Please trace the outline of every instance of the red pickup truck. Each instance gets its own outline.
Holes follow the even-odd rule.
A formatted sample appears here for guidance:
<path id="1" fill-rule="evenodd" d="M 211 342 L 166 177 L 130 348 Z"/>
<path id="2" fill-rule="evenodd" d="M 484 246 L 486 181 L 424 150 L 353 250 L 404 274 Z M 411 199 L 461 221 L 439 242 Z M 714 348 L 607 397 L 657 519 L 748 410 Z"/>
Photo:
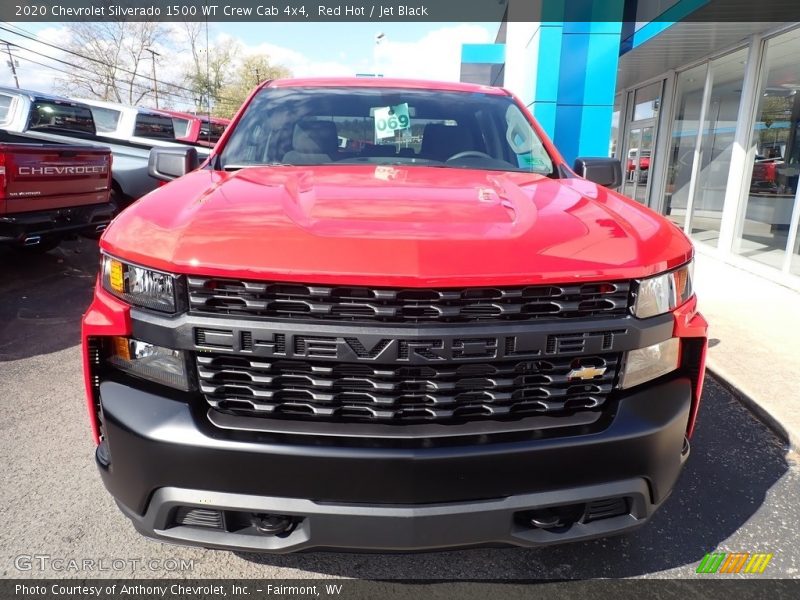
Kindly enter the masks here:
<path id="1" fill-rule="evenodd" d="M 94 234 L 103 230 L 112 218 L 116 207 L 108 201 L 111 190 L 111 152 L 108 148 L 74 144 L 44 143 L 37 139 L 0 130 L 0 243 L 41 253 L 56 247 L 64 236 L 77 233 Z"/>
<path id="2" fill-rule="evenodd" d="M 165 541 L 251 551 L 286 552 L 318 548 L 408 550 L 486 545 L 536 546 L 626 532 L 646 522 L 669 495 L 687 458 L 703 385 L 707 327 L 692 290 L 692 246 L 684 234 L 661 216 L 609 189 L 622 183 L 619 160 L 579 158 L 571 169 L 520 101 L 503 89 L 466 84 L 389 79 L 301 79 L 271 81 L 255 90 L 204 164 L 198 166 L 195 149 L 158 148 L 151 153 L 150 173 L 169 182 L 117 216 L 100 241 L 103 259 L 94 298 L 83 320 L 84 376 L 96 459 L 104 484 L 139 532 Z M 340 137 L 359 142 L 342 148 Z"/>

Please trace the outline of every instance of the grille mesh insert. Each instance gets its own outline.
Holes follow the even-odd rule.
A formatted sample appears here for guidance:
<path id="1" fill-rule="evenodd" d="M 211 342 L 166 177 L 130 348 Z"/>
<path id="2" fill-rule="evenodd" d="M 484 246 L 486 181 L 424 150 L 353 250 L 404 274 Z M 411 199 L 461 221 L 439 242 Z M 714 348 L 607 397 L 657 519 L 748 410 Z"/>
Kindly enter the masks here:
<path id="1" fill-rule="evenodd" d="M 520 321 L 545 319 L 626 316 L 630 299 L 630 282 L 611 282 L 502 288 L 418 289 L 394 289 L 342 286 L 331 286 L 242 281 L 225 279 L 188 277 L 189 310 L 198 313 L 241 315 L 302 320 L 365 321 L 392 323 L 506 321 Z"/>
<path id="2" fill-rule="evenodd" d="M 264 417 L 337 421 L 456 423 L 476 419 L 506 419 L 537 415 L 554 415 L 601 409 L 614 385 L 620 361 L 620 354 L 479 363 L 408 366 L 344 363 L 334 364 L 316 361 L 264 359 L 240 355 L 203 353 L 197 356 L 197 368 L 201 390 L 210 406 L 223 412 Z M 605 372 L 589 380 L 573 378 L 580 367 L 605 367 Z"/>

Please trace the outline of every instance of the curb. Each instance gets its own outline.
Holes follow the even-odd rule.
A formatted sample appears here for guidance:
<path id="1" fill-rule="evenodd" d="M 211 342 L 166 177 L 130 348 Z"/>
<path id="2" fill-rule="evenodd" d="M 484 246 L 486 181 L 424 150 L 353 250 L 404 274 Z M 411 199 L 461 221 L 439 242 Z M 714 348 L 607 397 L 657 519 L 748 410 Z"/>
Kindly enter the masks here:
<path id="1" fill-rule="evenodd" d="M 714 377 L 715 381 L 724 388 L 761 422 L 780 438 L 782 442 L 786 443 L 792 451 L 796 452 L 800 451 L 800 434 L 795 433 L 788 431 L 776 416 L 770 412 L 771 411 L 749 395 L 745 393 L 720 372 L 718 369 L 707 364 L 706 366 L 708 373 Z"/>

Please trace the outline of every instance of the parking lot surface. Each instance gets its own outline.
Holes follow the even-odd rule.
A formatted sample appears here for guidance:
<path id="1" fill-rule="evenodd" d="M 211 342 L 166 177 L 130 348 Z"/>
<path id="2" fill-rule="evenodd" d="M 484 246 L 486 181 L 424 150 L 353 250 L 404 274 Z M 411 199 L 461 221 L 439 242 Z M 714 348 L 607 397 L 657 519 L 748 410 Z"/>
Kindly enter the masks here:
<path id="1" fill-rule="evenodd" d="M 79 347 L 79 318 L 89 303 L 98 261 L 96 242 L 79 239 L 41 256 L 27 256 L 0 248 L 0 378 L 2 477 L 0 504 L 3 526 L 0 530 L 0 574 L 4 577 L 190 577 L 314 578 L 323 577 L 442 579 L 507 579 L 618 577 L 695 577 L 696 564 L 711 550 L 774 553 L 765 576 L 800 578 L 800 549 L 797 544 L 797 524 L 800 520 L 800 469 L 797 458 L 716 381 L 708 381 L 690 459 L 675 492 L 649 524 L 630 536 L 538 549 L 480 549 L 420 554 L 311 553 L 291 555 L 253 555 L 170 546 L 139 537 L 116 507 L 96 472 L 84 400 Z"/>

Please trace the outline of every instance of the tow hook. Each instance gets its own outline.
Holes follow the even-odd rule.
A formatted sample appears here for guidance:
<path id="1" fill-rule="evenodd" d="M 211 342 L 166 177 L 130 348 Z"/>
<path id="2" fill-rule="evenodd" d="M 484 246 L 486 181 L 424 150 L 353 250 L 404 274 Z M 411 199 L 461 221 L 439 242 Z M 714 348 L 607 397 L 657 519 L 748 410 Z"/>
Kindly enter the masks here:
<path id="1" fill-rule="evenodd" d="M 292 526 L 292 519 L 288 516 L 284 515 L 264 514 L 256 513 L 251 516 L 251 524 L 259 533 L 267 535 L 279 535 L 289 530 Z"/>
<path id="2" fill-rule="evenodd" d="M 543 529 L 547 529 L 559 527 L 562 525 L 561 518 L 556 512 L 544 508 L 543 510 L 537 511 L 530 517 L 529 523 L 531 527 Z"/>
<path id="3" fill-rule="evenodd" d="M 684 437 L 684 439 L 680 457 L 681 463 L 685 462 L 687 460 L 690 453 L 690 444 L 688 438 Z"/>

